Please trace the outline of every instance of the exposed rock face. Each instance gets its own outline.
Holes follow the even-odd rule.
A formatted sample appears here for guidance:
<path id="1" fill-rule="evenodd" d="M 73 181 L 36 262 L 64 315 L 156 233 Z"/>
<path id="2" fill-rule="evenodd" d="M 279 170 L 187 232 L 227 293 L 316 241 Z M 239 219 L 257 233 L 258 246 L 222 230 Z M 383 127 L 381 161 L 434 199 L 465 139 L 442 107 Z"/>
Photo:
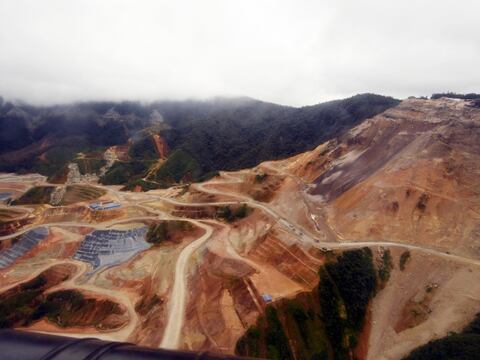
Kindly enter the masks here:
<path id="1" fill-rule="evenodd" d="M 468 102 L 445 99 L 433 100 L 409 99 L 379 115 L 362 123 L 340 138 L 322 145 L 313 151 L 300 156 L 289 166 L 293 172 L 308 181 L 313 181 L 314 185 L 310 191 L 313 201 L 327 206 L 329 221 L 343 238 L 357 240 L 386 240 L 430 244 L 448 249 L 456 249 L 462 253 L 480 255 L 479 224 L 477 219 L 480 208 L 480 198 L 477 189 L 480 166 L 480 109 L 470 106 Z"/>
<path id="2" fill-rule="evenodd" d="M 480 199 L 478 190 L 480 169 L 480 109 L 465 101 L 409 99 L 313 150 L 284 160 L 263 163 L 253 169 L 220 173 L 213 179 L 200 183 L 142 193 L 121 192 L 106 186 L 67 185 L 62 197 L 44 180 L 25 180 L 28 186 L 19 187 L 19 194 L 38 183 L 9 208 L 23 204 L 21 216 L 3 213 L 8 224 L 0 224 L 0 231 L 6 234 L 31 221 L 49 228 L 50 234 L 29 252 L 0 271 L 0 278 L 5 279 L 0 301 L 13 298 L 5 303 L 15 316 L 6 316 L 4 325 L 26 327 L 36 330 L 100 336 L 110 340 L 122 340 L 157 347 L 167 335 L 173 335 L 172 347 L 230 353 L 243 348 L 243 354 L 277 358 L 270 345 L 297 359 L 313 358 L 399 359 L 430 340 L 464 328 L 480 310 Z M 86 204 L 99 196 L 121 202 L 125 206 L 109 211 L 92 211 Z M 121 235 L 149 225 L 146 240 L 154 245 L 137 247 Z M 64 271 L 31 284 L 30 280 L 55 264 L 63 264 Z M 12 236 L 0 242 L 1 251 L 6 251 L 18 240 Z M 62 199 L 58 206 L 45 205 L 52 197 Z M 5 175 L 4 185 L 21 178 Z M 275 337 L 280 323 L 286 337 Z M 107 256 L 111 260 L 94 265 L 99 258 Z M 177 328 L 168 325 L 184 316 Z M 340 261 L 347 254 L 365 254 Z M 20 294 L 24 289 L 30 291 L 31 299 Z M 172 311 L 172 304 L 183 304 L 178 311 Z M 55 311 L 64 304 L 67 311 Z M 92 273 L 92 264 L 100 269 Z M 367 288 L 368 293 L 356 298 Z M 334 263 L 343 265 L 335 270 Z"/>
<path id="3" fill-rule="evenodd" d="M 156 134 L 155 133 L 152 137 L 155 145 L 156 151 L 157 149 L 158 154 L 161 159 L 166 159 L 169 151 L 167 143 L 162 139 L 160 135 Z"/>
<path id="4" fill-rule="evenodd" d="M 64 186 L 57 186 L 53 192 L 51 193 L 50 200 L 50 204 L 55 205 L 59 205 L 62 200 L 63 196 L 64 196 L 66 191 L 66 187 Z"/>

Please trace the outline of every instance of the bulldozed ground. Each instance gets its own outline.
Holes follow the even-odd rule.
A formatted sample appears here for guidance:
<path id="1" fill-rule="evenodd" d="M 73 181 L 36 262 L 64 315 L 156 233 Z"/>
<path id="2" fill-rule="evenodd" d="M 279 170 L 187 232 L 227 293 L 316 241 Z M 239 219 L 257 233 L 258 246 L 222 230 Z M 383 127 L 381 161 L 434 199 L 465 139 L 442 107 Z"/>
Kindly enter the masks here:
<path id="1" fill-rule="evenodd" d="M 427 342 L 464 328 L 480 311 L 480 289 L 476 281 L 480 274 L 480 198 L 478 192 L 480 111 L 464 101 L 410 99 L 309 152 L 279 161 L 265 162 L 252 169 L 220 174 L 209 181 L 142 193 L 119 191 L 120 186 L 103 186 L 88 182 L 66 185 L 50 184 L 41 176 L 0 175 L 0 190 L 13 193 L 14 202 L 0 207 L 0 319 L 2 326 L 28 330 L 133 342 L 146 346 L 235 353 L 253 356 L 295 358 L 354 356 L 358 359 L 400 359 Z M 103 211 L 91 207 L 92 202 L 119 204 Z M 62 313 L 53 310 L 59 302 L 66 305 Z"/>

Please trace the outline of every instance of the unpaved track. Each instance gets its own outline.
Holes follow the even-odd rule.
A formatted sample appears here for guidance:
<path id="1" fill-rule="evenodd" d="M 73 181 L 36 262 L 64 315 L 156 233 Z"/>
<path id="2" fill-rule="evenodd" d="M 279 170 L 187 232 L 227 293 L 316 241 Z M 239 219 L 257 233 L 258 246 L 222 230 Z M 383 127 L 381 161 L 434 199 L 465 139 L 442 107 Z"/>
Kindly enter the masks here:
<path id="1" fill-rule="evenodd" d="M 37 270 L 29 278 L 22 280 L 22 284 L 34 278 L 44 271 L 56 265 L 67 264 L 75 265 L 78 270 L 72 278 L 47 290 L 46 294 L 60 290 L 73 289 L 77 289 L 89 291 L 98 294 L 102 294 L 109 298 L 113 301 L 122 304 L 125 308 L 128 314 L 128 323 L 120 328 L 112 331 L 98 332 L 91 333 L 87 332 L 73 333 L 69 332 L 64 334 L 70 337 L 81 338 L 94 337 L 105 340 L 114 341 L 126 341 L 136 327 L 139 321 L 138 313 L 137 315 L 134 305 L 128 296 L 121 292 L 100 287 L 88 283 L 82 284 L 78 283 L 79 278 L 89 269 L 87 264 L 80 261 L 72 260 L 65 260 L 55 261 L 53 260 Z M 63 332 L 60 327 L 57 331 L 41 331 L 30 329 L 25 329 L 30 331 L 49 334 L 58 334 Z M 1 290 L 2 292 L 18 285 L 14 284 L 6 288 Z"/>
<path id="2" fill-rule="evenodd" d="M 136 217 L 115 219 L 107 222 L 98 223 L 78 222 L 56 222 L 37 224 L 33 226 L 25 227 L 18 231 L 14 233 L 0 237 L 0 241 L 1 241 L 16 237 L 36 228 L 47 227 L 81 227 L 99 229 L 107 229 L 112 226 L 123 223 L 128 222 L 132 222 L 146 220 L 154 220 L 158 218 L 158 216 L 140 216 Z"/>
<path id="3" fill-rule="evenodd" d="M 243 181 L 240 177 L 227 173 L 222 173 L 222 179 L 217 180 L 206 183 L 192 184 L 197 190 L 207 193 L 233 197 L 239 200 L 204 203 L 188 203 L 153 193 L 144 195 L 142 200 L 136 201 L 136 205 L 141 207 L 157 215 L 132 218 L 117 219 L 107 222 L 98 224 L 71 222 L 40 224 L 7 236 L 0 237 L 1 240 L 17 236 L 35 227 L 48 226 L 77 226 L 97 228 L 104 228 L 119 223 L 137 220 L 147 220 L 160 219 L 171 220 L 175 219 L 187 221 L 205 230 L 205 234 L 186 246 L 181 252 L 176 262 L 175 269 L 174 283 L 168 304 L 168 320 L 160 347 L 174 349 L 179 348 L 184 320 L 186 304 L 188 295 L 187 278 L 189 261 L 193 253 L 206 243 L 213 231 L 213 227 L 208 225 L 209 220 L 201 221 L 185 218 L 172 217 L 149 206 L 148 203 L 156 200 L 165 201 L 178 205 L 189 206 L 228 205 L 232 204 L 245 203 L 262 211 L 272 217 L 275 221 L 298 239 L 300 243 L 305 243 L 319 248 L 326 247 L 330 249 L 351 249 L 369 246 L 375 246 L 396 247 L 415 250 L 434 256 L 465 264 L 480 266 L 480 260 L 447 253 L 442 251 L 427 247 L 386 241 L 354 242 L 319 241 L 315 236 L 297 224 L 292 223 L 280 215 L 268 204 L 258 202 L 246 196 L 232 192 L 218 190 L 210 186 L 216 184 L 237 183 Z M 118 291 L 100 288 L 90 284 L 74 284 L 70 282 L 72 286 L 104 294 L 118 300 L 126 307 L 130 317 L 129 324 L 114 332 L 89 334 L 69 334 L 69 336 L 80 337 L 94 336 L 105 339 L 126 340 L 134 330 L 139 320 L 133 305 L 126 295 Z M 287 173 L 269 166 L 267 168 L 288 175 Z M 115 193 L 120 193 L 110 188 L 108 189 Z M 122 199 L 125 193 L 121 193 Z M 235 174 L 240 175 L 242 171 Z"/>
<path id="4" fill-rule="evenodd" d="M 210 237 L 213 231 L 212 227 L 197 221 L 190 220 L 191 222 L 205 230 L 205 234 L 185 247 L 180 254 L 177 260 L 175 270 L 175 276 L 173 288 L 168 305 L 169 314 L 163 338 L 160 345 L 161 348 L 174 349 L 178 349 L 182 329 L 184 321 L 185 310 L 187 294 L 187 266 L 191 255 L 205 243 Z"/>
<path id="5" fill-rule="evenodd" d="M 241 182 L 241 179 L 230 174 L 221 172 L 222 176 L 226 176 L 229 180 L 222 181 L 217 180 L 212 182 L 195 184 L 197 190 L 213 194 L 222 195 L 236 196 L 243 202 L 247 203 L 252 206 L 263 210 L 275 219 L 278 223 L 282 225 L 300 241 L 305 241 L 315 247 L 320 248 L 324 247 L 332 249 L 351 249 L 370 246 L 396 247 L 420 251 L 427 254 L 444 258 L 455 262 L 477 266 L 480 266 L 480 260 L 449 253 L 422 245 L 413 245 L 406 243 L 391 242 L 386 240 L 384 241 L 367 241 L 357 242 L 353 241 L 347 242 L 318 241 L 296 224 L 294 224 L 277 214 L 275 210 L 271 209 L 269 205 L 264 203 L 260 203 L 243 195 L 239 195 L 232 192 L 224 192 L 213 188 L 207 187 L 209 185 Z M 188 206 L 188 203 L 183 203 L 183 205 Z M 203 204 L 208 206 L 208 203 Z"/>

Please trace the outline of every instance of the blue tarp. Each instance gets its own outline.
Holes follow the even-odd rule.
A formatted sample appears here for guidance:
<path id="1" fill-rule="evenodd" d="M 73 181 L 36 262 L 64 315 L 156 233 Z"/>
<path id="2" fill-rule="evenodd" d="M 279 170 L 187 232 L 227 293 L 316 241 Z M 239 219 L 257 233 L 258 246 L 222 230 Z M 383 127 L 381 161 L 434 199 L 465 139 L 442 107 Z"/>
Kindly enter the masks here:
<path id="1" fill-rule="evenodd" d="M 92 203 L 88 206 L 93 210 L 107 210 L 121 207 L 121 204 L 113 202 L 108 202 L 110 203 L 101 204 L 103 203 Z"/>
<path id="2" fill-rule="evenodd" d="M 267 294 L 263 294 L 262 297 L 265 302 L 271 302 L 273 299 L 271 295 Z"/>

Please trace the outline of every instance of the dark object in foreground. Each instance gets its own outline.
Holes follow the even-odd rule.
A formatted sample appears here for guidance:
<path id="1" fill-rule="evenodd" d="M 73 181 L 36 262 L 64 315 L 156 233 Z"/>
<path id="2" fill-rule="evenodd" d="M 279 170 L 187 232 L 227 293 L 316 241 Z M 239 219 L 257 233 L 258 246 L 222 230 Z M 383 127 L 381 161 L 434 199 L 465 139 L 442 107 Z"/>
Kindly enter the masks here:
<path id="1" fill-rule="evenodd" d="M 80 339 L 42 334 L 10 330 L 0 330 L 0 359 L 5 360 L 115 360 L 186 360 L 190 359 L 209 360 L 222 360 L 245 359 L 240 357 L 227 355 L 215 354 L 204 352 L 192 352 L 145 348 L 127 343 L 101 341 L 97 339 L 91 338 Z"/>
<path id="2" fill-rule="evenodd" d="M 449 360 L 453 359 L 458 360 L 474 360 L 479 359 L 480 349 L 480 313 L 477 313 L 474 319 L 459 333 L 452 333 L 440 339 L 433 340 L 411 352 L 404 360 Z"/>

